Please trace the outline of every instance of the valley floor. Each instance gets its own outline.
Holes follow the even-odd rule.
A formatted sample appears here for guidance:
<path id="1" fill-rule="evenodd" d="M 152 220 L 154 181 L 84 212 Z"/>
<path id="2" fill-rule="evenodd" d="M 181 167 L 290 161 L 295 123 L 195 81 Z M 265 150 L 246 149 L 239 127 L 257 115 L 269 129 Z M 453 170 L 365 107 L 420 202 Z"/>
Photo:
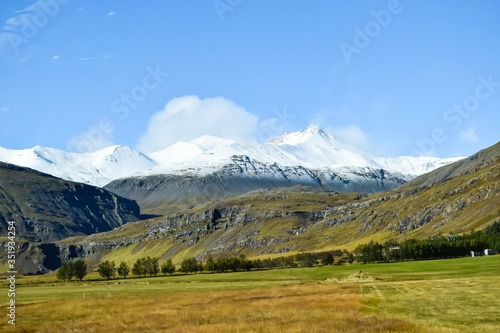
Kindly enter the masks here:
<path id="1" fill-rule="evenodd" d="M 0 324 L 1 332 L 135 332 L 139 331 L 198 332 L 492 332 L 500 331 L 500 311 L 497 301 L 500 297 L 500 256 L 384 264 L 360 265 L 214 274 L 178 275 L 163 277 L 104 281 L 94 275 L 81 282 L 57 282 L 53 276 L 29 277 L 18 280 L 16 327 L 9 326 L 5 317 Z"/>

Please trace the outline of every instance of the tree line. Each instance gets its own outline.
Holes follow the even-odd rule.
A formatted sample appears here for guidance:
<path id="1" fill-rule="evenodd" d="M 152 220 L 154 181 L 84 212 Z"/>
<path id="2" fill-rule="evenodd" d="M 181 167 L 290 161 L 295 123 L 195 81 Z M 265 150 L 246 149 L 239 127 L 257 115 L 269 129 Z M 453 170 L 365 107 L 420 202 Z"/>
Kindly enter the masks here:
<path id="1" fill-rule="evenodd" d="M 382 244 L 371 241 L 370 243 L 360 245 L 354 250 L 354 254 L 356 261 L 365 263 L 386 262 L 413 260 L 442 259 L 468 256 L 471 251 L 482 251 L 485 249 L 492 249 L 495 253 L 500 253 L 500 220 L 480 231 L 473 231 L 465 235 L 437 236 L 422 240 L 409 239 L 399 242 L 392 240 Z"/>
<path id="2" fill-rule="evenodd" d="M 242 271 L 249 271 L 253 269 L 264 269 L 302 267 L 311 267 L 321 265 L 339 265 L 347 262 L 352 263 L 355 257 L 347 251 L 334 250 L 336 251 L 308 253 L 301 253 L 293 255 L 274 258 L 251 260 L 244 255 L 213 258 L 209 257 L 204 262 L 193 257 L 183 260 L 177 268 L 171 259 L 169 259 L 161 265 L 159 263 L 160 257 L 146 257 L 138 259 L 130 268 L 124 260 L 117 267 L 114 261 L 104 261 L 99 264 L 97 270 L 101 276 L 107 279 L 115 278 L 117 274 L 121 277 L 125 278 L 131 273 L 136 277 L 157 276 L 159 273 L 172 275 L 176 272 L 188 274 L 194 274 L 203 272 L 220 273 Z"/>

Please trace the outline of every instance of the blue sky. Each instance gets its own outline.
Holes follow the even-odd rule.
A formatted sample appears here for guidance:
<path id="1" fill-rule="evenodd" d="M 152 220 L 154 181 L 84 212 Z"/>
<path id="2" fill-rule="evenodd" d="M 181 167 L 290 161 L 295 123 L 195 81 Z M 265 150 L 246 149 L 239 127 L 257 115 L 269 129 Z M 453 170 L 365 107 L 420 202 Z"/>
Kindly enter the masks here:
<path id="1" fill-rule="evenodd" d="M 470 155 L 499 141 L 500 107 L 500 1 L 427 1 L 423 0 L 359 1 L 238 0 L 160 1 L 121 1 L 42 0 L 38 1 L 1 1 L 0 6 L 0 129 L 0 147 L 22 149 L 39 145 L 74 151 L 94 150 L 110 144 L 122 144 L 148 152 L 178 140 L 185 140 L 207 134 L 239 139 L 263 141 L 282 132 L 302 130 L 311 124 L 316 124 L 347 141 L 387 156 L 412 155 L 430 155 L 445 157 Z"/>

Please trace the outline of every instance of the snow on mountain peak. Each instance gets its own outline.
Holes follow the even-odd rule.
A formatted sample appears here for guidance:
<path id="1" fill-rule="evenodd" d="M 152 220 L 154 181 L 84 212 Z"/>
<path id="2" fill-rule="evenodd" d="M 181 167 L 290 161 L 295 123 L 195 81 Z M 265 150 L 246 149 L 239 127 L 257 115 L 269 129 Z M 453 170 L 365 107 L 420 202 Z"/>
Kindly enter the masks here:
<path id="1" fill-rule="evenodd" d="M 61 150 L 37 146 L 31 149 L 19 150 L 0 149 L 0 161 L 34 169 L 63 179 L 95 185 L 102 186 L 117 178 L 128 176 L 134 173 L 155 167 L 157 164 L 145 155 L 125 146 L 111 146 L 95 152 L 82 154 L 76 153 L 72 153 Z"/>
<path id="2" fill-rule="evenodd" d="M 205 135 L 200 137 L 199 138 L 188 141 L 189 143 L 193 143 L 206 150 L 211 150 L 216 148 L 233 144 L 235 141 L 233 140 L 221 138 L 209 135 Z"/>
<path id="3" fill-rule="evenodd" d="M 335 139 L 330 135 L 324 132 L 321 128 L 316 125 L 311 125 L 306 129 L 299 132 L 286 132 L 282 135 L 272 139 L 267 142 L 267 144 L 280 145 L 296 145 L 313 138 L 323 139 L 329 141 Z"/>
<path id="4" fill-rule="evenodd" d="M 159 151 L 148 154 L 149 157 L 160 165 L 166 165 L 172 163 L 179 162 L 199 155 L 207 150 L 192 142 L 178 141 L 164 148 Z"/>
<path id="5" fill-rule="evenodd" d="M 421 158 L 409 157 L 387 158 L 375 155 L 348 144 L 328 134 L 317 126 L 311 125 L 305 130 L 292 133 L 288 132 L 269 141 L 265 144 L 240 144 L 230 140 L 207 135 L 188 141 L 179 141 L 159 151 L 146 155 L 125 146 L 111 146 L 95 152 L 82 154 L 68 152 L 56 149 L 37 146 L 31 149 L 19 150 L 11 150 L 0 147 L 0 161 L 31 168 L 68 180 L 102 186 L 118 178 L 143 175 L 175 174 L 188 172 L 201 174 L 214 172 L 227 165 L 234 163 L 234 156 L 244 156 L 257 163 L 289 168 L 306 168 L 310 170 L 343 170 L 347 168 L 365 168 L 382 169 L 403 174 L 409 179 L 457 160 L 443 160 L 435 158 Z"/>

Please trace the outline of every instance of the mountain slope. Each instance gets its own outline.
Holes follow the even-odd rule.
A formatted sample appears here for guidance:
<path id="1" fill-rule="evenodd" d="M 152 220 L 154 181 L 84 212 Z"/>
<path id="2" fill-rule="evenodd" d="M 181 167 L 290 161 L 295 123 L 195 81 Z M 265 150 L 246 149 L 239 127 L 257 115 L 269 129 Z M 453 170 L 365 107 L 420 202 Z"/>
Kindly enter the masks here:
<path id="1" fill-rule="evenodd" d="M 375 192 L 392 189 L 404 183 L 404 176 L 400 174 L 392 174 L 385 170 L 359 167 L 350 167 L 320 170 L 312 170 L 301 166 L 293 167 L 284 167 L 274 164 L 266 164 L 252 159 L 244 155 L 233 155 L 226 164 L 214 169 L 210 174 L 206 165 L 203 170 L 207 174 L 194 172 L 182 174 L 167 173 L 163 175 L 137 176 L 114 181 L 104 187 L 106 189 L 121 196 L 137 201 L 145 213 L 152 214 L 167 214 L 183 207 L 243 194 L 256 189 L 267 188 L 292 187 L 297 185 L 317 187 L 327 190 L 333 190 L 341 192 Z"/>
<path id="2" fill-rule="evenodd" d="M 458 177 L 468 174 L 475 173 L 481 169 L 497 164 L 500 158 L 499 150 L 500 152 L 500 143 L 498 143 L 477 153 L 469 157 L 448 165 L 439 169 L 435 172 L 418 177 L 407 184 L 408 187 L 418 187 L 433 186 L 452 179 Z"/>
<path id="3" fill-rule="evenodd" d="M 139 220 L 140 209 L 135 202 L 117 196 L 105 190 L 93 186 L 66 181 L 34 170 L 0 162 L 0 236 L 7 236 L 7 221 L 16 221 L 16 236 L 22 239 L 37 242 L 46 242 L 59 240 L 70 236 L 90 234 L 98 232 L 108 231 L 125 223 Z"/>
<path id="4" fill-rule="evenodd" d="M 186 257 L 193 256 L 203 259 L 210 255 L 235 254 L 244 254 L 248 256 L 279 255 L 288 252 L 318 251 L 339 248 L 353 249 L 357 244 L 374 240 L 381 242 L 391 239 L 401 240 L 410 237 L 423 239 L 431 236 L 468 232 L 473 229 L 481 229 L 500 218 L 500 143 L 474 155 L 469 158 L 441 168 L 414 180 L 396 190 L 371 194 L 338 194 L 331 192 L 322 192 L 315 188 L 296 187 L 283 189 L 261 190 L 241 196 L 203 205 L 168 216 L 125 225 L 109 232 L 64 240 L 61 244 L 77 246 L 82 255 L 97 253 L 106 259 L 132 261 L 146 255 L 173 259 L 178 262 Z"/>

